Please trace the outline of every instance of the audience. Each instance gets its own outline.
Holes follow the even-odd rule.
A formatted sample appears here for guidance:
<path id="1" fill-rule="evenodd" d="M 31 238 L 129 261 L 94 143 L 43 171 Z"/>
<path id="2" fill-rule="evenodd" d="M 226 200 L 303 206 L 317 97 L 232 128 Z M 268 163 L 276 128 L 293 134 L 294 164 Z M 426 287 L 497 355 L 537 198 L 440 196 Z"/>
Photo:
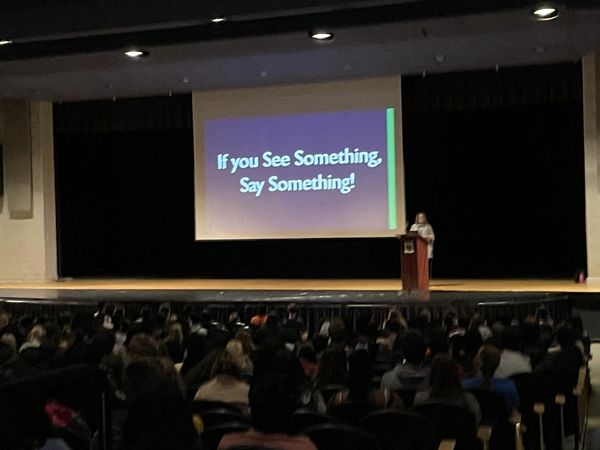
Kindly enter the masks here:
<path id="1" fill-rule="evenodd" d="M 381 324 L 372 310 L 364 310 L 356 318 L 326 317 L 317 328 L 302 319 L 298 306 L 292 303 L 284 310 L 261 305 L 253 317 L 240 309 L 218 320 L 214 310 L 187 305 L 181 309 L 165 303 L 154 309 L 144 306 L 137 315 L 129 316 L 123 307 L 103 304 L 93 314 L 83 309 L 47 315 L 14 317 L 0 310 L 0 384 L 15 382 L 46 371 L 78 364 L 96 364 L 106 375 L 110 394 L 105 403 L 110 412 L 111 434 L 109 450 L 174 449 L 189 450 L 200 448 L 198 431 L 202 430 L 201 417 L 192 418 L 191 407 L 193 401 L 232 403 L 252 418 L 251 431 L 225 435 L 218 448 L 223 449 L 241 445 L 253 445 L 281 449 L 316 449 L 307 436 L 286 434 L 292 414 L 300 407 L 321 414 L 354 405 L 369 409 L 406 408 L 414 398 L 415 404 L 431 401 L 452 403 L 469 409 L 479 423 L 481 408 L 468 388 L 490 389 L 502 395 L 511 410 L 519 408 L 520 397 L 510 376 L 529 372 L 559 377 L 569 389 L 577 383 L 579 369 L 589 355 L 589 342 L 577 317 L 557 327 L 544 308 L 519 323 L 509 317 L 496 318 L 489 327 L 483 316 L 462 317 L 453 309 L 441 316 L 424 307 L 407 322 L 398 308 L 392 309 Z M 405 405 L 399 397 L 408 392 L 412 395 Z M 90 448 L 100 449 L 97 435 Z M 62 410 L 54 401 L 47 410 Z M 68 450 L 69 442 L 60 443 Z"/>

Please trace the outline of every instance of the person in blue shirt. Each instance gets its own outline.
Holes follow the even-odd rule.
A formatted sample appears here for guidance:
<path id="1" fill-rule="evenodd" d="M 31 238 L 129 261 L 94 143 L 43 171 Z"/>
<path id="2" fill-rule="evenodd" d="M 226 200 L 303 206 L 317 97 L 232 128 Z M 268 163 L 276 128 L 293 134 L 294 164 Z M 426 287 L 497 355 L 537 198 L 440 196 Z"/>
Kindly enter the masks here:
<path id="1" fill-rule="evenodd" d="M 516 410 L 519 405 L 519 396 L 514 381 L 509 378 L 495 378 L 494 374 L 500 362 L 500 351 L 497 347 L 487 344 L 481 347 L 475 358 L 475 365 L 478 369 L 479 375 L 463 381 L 463 385 L 465 389 L 470 389 L 477 388 L 488 389 L 499 394 L 505 399 L 510 411 Z"/>

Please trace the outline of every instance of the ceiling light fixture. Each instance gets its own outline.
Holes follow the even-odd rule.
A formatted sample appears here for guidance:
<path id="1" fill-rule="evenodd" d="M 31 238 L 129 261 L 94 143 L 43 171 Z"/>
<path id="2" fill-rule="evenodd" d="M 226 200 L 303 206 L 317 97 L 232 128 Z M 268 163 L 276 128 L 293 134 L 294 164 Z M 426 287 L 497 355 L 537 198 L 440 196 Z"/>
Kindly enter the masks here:
<path id="1" fill-rule="evenodd" d="M 559 16 L 559 12 L 558 8 L 554 5 L 549 3 L 538 3 L 531 11 L 531 19 L 538 21 L 547 21 L 555 19 Z"/>
<path id="2" fill-rule="evenodd" d="M 149 52 L 143 50 L 135 49 L 131 49 L 123 53 L 130 58 L 136 59 L 149 56 Z"/>
<path id="3" fill-rule="evenodd" d="M 211 19 L 211 22 L 216 24 L 217 23 L 221 23 L 226 21 L 227 19 L 227 18 L 221 15 L 222 16 L 217 16 Z"/>
<path id="4" fill-rule="evenodd" d="M 13 41 L 9 39 L 0 39 L 0 46 L 3 46 L 8 45 L 13 43 Z"/>
<path id="5" fill-rule="evenodd" d="M 334 34 L 330 32 L 321 30 L 316 30 L 309 33 L 310 37 L 315 40 L 320 41 L 332 41 L 334 38 Z"/>

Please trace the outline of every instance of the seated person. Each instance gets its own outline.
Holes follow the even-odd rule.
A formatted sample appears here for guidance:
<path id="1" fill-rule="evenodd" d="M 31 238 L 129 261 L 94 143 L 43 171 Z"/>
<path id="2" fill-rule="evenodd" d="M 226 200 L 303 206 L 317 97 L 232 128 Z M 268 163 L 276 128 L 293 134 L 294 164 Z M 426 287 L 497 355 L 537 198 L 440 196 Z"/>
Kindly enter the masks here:
<path id="1" fill-rule="evenodd" d="M 248 399 L 249 385 L 240 379 L 241 370 L 233 356 L 226 350 L 217 350 L 214 361 L 210 370 L 210 379 L 199 387 L 195 395 L 195 400 L 216 401 L 232 403 L 240 407 L 243 411 L 247 411 L 248 407 Z"/>
<path id="2" fill-rule="evenodd" d="M 371 405 L 374 409 L 393 408 L 399 408 L 403 406 L 401 399 L 395 393 L 384 387 L 378 390 L 372 389 L 372 369 L 368 351 L 364 349 L 356 349 L 349 358 L 349 388 L 342 390 L 332 397 L 330 401 L 330 407 L 334 407 L 341 404 L 350 403 L 365 405 Z"/>
<path id="3" fill-rule="evenodd" d="M 464 407 L 471 411 L 478 425 L 481 419 L 481 411 L 477 399 L 470 393 L 464 390 L 460 380 L 458 363 L 447 354 L 438 354 L 432 361 L 429 382 L 430 388 L 426 391 L 417 392 L 415 396 L 414 404 L 423 403 L 429 401 L 442 401 Z"/>
<path id="4" fill-rule="evenodd" d="M 245 432 L 236 432 L 227 434 L 221 439 L 218 449 L 223 450 L 238 446 L 257 446 L 282 450 L 317 450 L 316 446 L 307 436 L 301 435 L 290 436 L 285 433 L 293 414 L 297 407 L 297 394 L 292 386 L 283 374 L 275 373 L 265 373 L 254 378 L 249 394 L 252 423 L 252 429 Z"/>
<path id="5" fill-rule="evenodd" d="M 560 376 L 563 380 L 566 386 L 570 388 L 574 387 L 578 381 L 579 370 L 584 362 L 582 350 L 576 344 L 576 335 L 573 329 L 561 325 L 556 331 L 556 342 L 558 345 L 550 348 L 546 354 L 535 368 L 535 373 L 554 373 Z"/>
<path id="6" fill-rule="evenodd" d="M 382 378 L 381 383 L 382 387 L 395 391 L 402 388 L 418 390 L 423 390 L 427 388 L 427 379 L 429 375 L 429 367 L 424 364 L 427 349 L 424 337 L 418 331 L 410 331 L 405 336 L 402 342 L 401 346 L 404 357 L 404 361 L 398 364 L 392 370 L 385 373 Z"/>
<path id="7" fill-rule="evenodd" d="M 501 336 L 501 340 L 502 350 L 500 359 L 500 363 L 494 375 L 497 378 L 507 378 L 515 374 L 530 373 L 532 369 L 529 356 L 522 351 L 523 349 L 520 329 L 514 325 L 503 330 Z"/>
<path id="8" fill-rule="evenodd" d="M 494 375 L 499 364 L 500 360 L 500 352 L 497 347 L 487 344 L 482 346 L 475 358 L 475 367 L 478 369 L 479 375 L 463 381 L 463 386 L 467 389 L 479 388 L 491 390 L 503 396 L 510 411 L 516 410 L 519 405 L 519 396 L 514 381 L 509 378 L 495 378 Z"/>

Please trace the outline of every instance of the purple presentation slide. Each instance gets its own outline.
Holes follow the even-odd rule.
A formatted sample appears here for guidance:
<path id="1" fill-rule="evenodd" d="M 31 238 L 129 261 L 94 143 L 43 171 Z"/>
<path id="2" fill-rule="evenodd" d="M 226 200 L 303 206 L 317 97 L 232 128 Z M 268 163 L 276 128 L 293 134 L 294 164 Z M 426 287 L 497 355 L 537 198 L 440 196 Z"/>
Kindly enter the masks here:
<path id="1" fill-rule="evenodd" d="M 204 122 L 205 152 L 205 179 L 204 194 L 199 198 L 201 214 L 198 225 L 199 236 L 210 238 L 253 238 L 302 237 L 365 235 L 384 232 L 390 229 L 389 215 L 396 213 L 390 209 L 388 185 L 395 161 L 387 161 L 390 142 L 390 110 L 393 124 L 393 108 L 375 110 L 359 110 L 212 120 Z"/>

